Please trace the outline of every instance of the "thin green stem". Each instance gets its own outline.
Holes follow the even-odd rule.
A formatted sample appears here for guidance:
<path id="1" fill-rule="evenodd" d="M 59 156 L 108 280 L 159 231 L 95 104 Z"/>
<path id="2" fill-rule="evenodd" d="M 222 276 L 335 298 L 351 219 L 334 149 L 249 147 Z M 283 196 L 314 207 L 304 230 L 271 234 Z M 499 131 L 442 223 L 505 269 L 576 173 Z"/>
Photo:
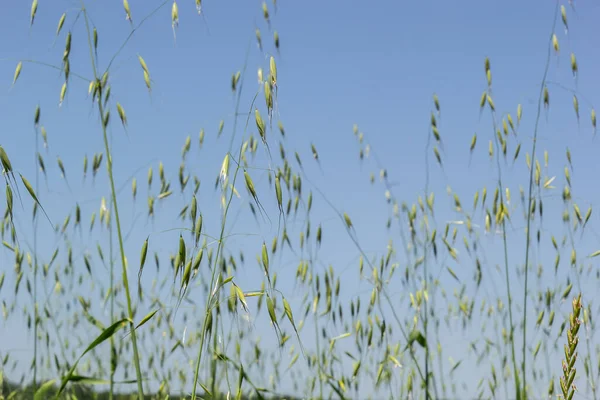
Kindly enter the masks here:
<path id="1" fill-rule="evenodd" d="M 141 20 L 137 26 L 133 28 L 127 37 L 117 51 L 110 60 L 107 66 L 106 71 L 110 69 L 113 63 L 121 52 L 126 46 L 129 41 L 133 36 L 136 31 L 141 28 L 142 25 L 151 17 L 155 14 L 163 7 L 172 2 L 169 0 L 165 0 L 160 4 L 151 12 Z"/>
<path id="2" fill-rule="evenodd" d="M 314 319 L 315 339 L 316 343 L 317 359 L 318 370 L 317 371 L 317 375 L 319 383 L 319 392 L 320 396 L 319 399 L 323 399 L 323 381 L 321 377 L 321 368 L 322 370 L 321 361 L 321 355 L 319 335 L 318 315 L 316 311 L 313 314 Z M 314 287 L 313 288 L 313 296 L 317 296 L 316 295 Z M 315 276 L 314 271 L 314 266 L 313 269 L 313 276 Z"/>
<path id="3" fill-rule="evenodd" d="M 516 399 L 521 400 L 521 394 L 519 372 L 516 360 L 516 355 L 514 339 L 514 333 L 515 329 L 513 315 L 512 293 L 511 289 L 509 271 L 509 259 L 506 229 L 506 218 L 504 215 L 501 220 L 503 244 L 503 251 L 505 278 L 508 306 L 510 330 L 509 338 L 511 345 L 511 355 L 514 372 Z M 496 150 L 496 158 L 498 170 L 498 180 L 499 200 L 502 207 L 504 207 L 504 187 L 502 179 L 502 174 L 500 162 L 500 152 Z M 492 109 L 493 136 L 496 144 L 496 148 L 500 148 L 498 138 L 496 134 L 497 128 L 495 116 L 495 111 Z"/>
<path id="4" fill-rule="evenodd" d="M 206 336 L 207 323 L 209 319 L 209 315 L 212 311 L 211 303 L 215 302 L 215 297 L 219 291 L 215 286 L 215 279 L 218 263 L 223 241 L 220 238 L 215 259 L 215 263 L 212 269 L 211 283 L 209 287 L 209 290 L 213 291 L 207 300 L 203 324 L 201 334 L 200 343 L 194 376 L 194 382 L 192 390 L 192 400 L 196 400 L 196 391 L 198 380 L 199 370 L 202 358 L 202 348 L 203 350 Z M 225 227 L 225 223 L 233 195 L 233 191 L 232 191 L 224 213 L 223 221 L 221 225 L 221 232 L 220 237 L 223 238 Z M 233 185 L 235 185 L 235 180 L 239 167 L 238 165 L 234 176 Z"/>
<path id="5" fill-rule="evenodd" d="M 539 93 L 537 113 L 535 123 L 533 138 L 530 170 L 529 177 L 527 221 L 526 234 L 525 264 L 524 269 L 524 279 L 523 308 L 524 312 L 523 317 L 522 370 L 523 378 L 523 392 L 524 400 L 526 400 L 526 385 L 527 381 L 526 372 L 527 310 L 527 299 L 530 244 L 531 240 L 530 229 L 532 216 L 533 184 L 533 173 L 537 143 L 538 129 L 547 77 L 550 63 L 552 48 L 552 37 L 555 30 L 559 7 L 559 0 L 556 1 L 555 12 L 551 32 L 549 36 L 549 42 L 545 67 Z"/>
<path id="6" fill-rule="evenodd" d="M 211 364 L 211 390 L 214 395 L 217 389 L 216 374 L 217 376 L 217 357 L 213 357 Z M 216 333 L 213 337 L 213 354 L 216 354 L 217 350 L 218 341 L 217 340 L 218 336 Z M 213 326 L 217 327 L 219 322 L 219 318 L 220 312 L 216 311 Z M 215 269 L 219 268 L 219 263 L 217 258 L 215 261 Z"/>
<path id="7" fill-rule="evenodd" d="M 511 293 L 509 272 L 508 259 L 508 248 L 506 234 L 506 224 L 504 219 L 502 223 L 503 237 L 503 255 L 505 262 L 505 278 L 507 289 L 509 314 L 510 332 L 509 336 L 511 343 L 511 356 L 515 373 L 515 387 L 517 400 L 521 400 L 520 389 L 520 383 L 519 374 L 516 361 L 516 356 L 514 340 L 514 332 L 515 330 L 512 309 L 512 297 Z M 500 189 L 500 201 L 504 203 L 503 194 L 502 196 L 503 191 Z M 500 183 L 501 185 L 501 179 L 499 179 Z"/>
<path id="8" fill-rule="evenodd" d="M 19 61 L 25 63 L 35 64 L 51 68 L 56 70 L 63 71 L 63 67 L 48 63 L 35 60 L 27 59 L 23 59 L 21 60 L 16 60 L 14 61 Z M 70 70 L 69 75 L 70 76 L 75 77 L 82 80 L 86 82 L 87 82 L 91 81 L 89 79 L 75 72 L 71 71 Z M 4 61 L 13 60 L 12 58 L 1 58 L 0 61 Z"/>
<path id="9" fill-rule="evenodd" d="M 224 212 L 221 227 L 215 260 L 211 273 L 211 282 L 209 287 L 210 295 L 206 302 L 206 305 L 202 327 L 200 342 L 194 375 L 191 399 L 195 400 L 198 383 L 199 371 L 202 358 L 202 352 L 206 336 L 207 323 L 209 319 L 209 315 L 212 311 L 211 303 L 214 302 L 219 292 L 215 285 L 215 279 L 217 270 L 219 265 L 218 262 L 222 249 L 227 217 L 233 197 L 235 191 L 231 190 Z M 243 72 L 243 77 L 240 83 L 240 87 L 236 104 L 235 115 L 237 115 L 239 110 L 242 91 L 245 79 L 245 74 L 249 53 L 247 51 Z M 236 168 L 233 179 L 232 186 L 235 187 L 236 178 L 241 167 L 240 163 L 242 156 L 242 152 L 243 146 L 240 146 L 239 155 Z M 233 124 L 233 134 L 235 134 L 237 127 L 237 116 Z M 215 323 L 213 326 L 217 326 Z"/>
<path id="10" fill-rule="evenodd" d="M 114 209 L 114 219 L 115 219 L 121 257 L 123 286 L 125 291 L 134 357 L 134 363 L 136 371 L 136 376 L 139 400 L 144 400 L 144 396 L 141 371 L 137 341 L 131 297 L 127 272 L 127 267 L 122 234 L 113 173 L 113 167 L 112 155 L 108 140 L 107 125 L 105 122 L 105 116 L 102 98 L 103 91 L 100 83 L 98 86 L 98 99 L 97 103 L 100 116 L 103 135 L 103 139 L 107 158 L 107 172 L 110 184 L 112 202 Z M 89 21 L 83 0 L 82 1 L 82 9 L 84 16 L 88 39 L 88 45 L 90 53 L 90 58 L 95 81 L 99 83 L 91 36 Z"/>
<path id="11" fill-rule="evenodd" d="M 37 364 L 38 342 L 38 322 L 39 318 L 38 313 L 38 297 L 37 282 L 38 268 L 37 245 L 38 224 L 37 217 L 37 212 L 35 212 L 33 216 L 33 223 L 34 227 L 33 238 L 33 295 L 34 305 L 33 303 L 34 311 L 34 360 L 33 383 L 34 392 L 37 391 Z M 39 169 L 37 165 L 37 153 L 39 150 L 39 139 L 37 129 L 35 129 L 35 143 L 34 166 L 36 171 L 35 180 L 35 190 L 37 194 L 39 190 Z M 34 210 L 37 210 L 37 203 L 34 203 Z"/>
<path id="12" fill-rule="evenodd" d="M 111 325 L 115 322 L 114 319 L 114 266 L 113 241 L 113 229 L 111 221 L 113 215 L 109 215 L 109 248 L 110 270 L 110 313 Z M 113 400 L 114 396 L 114 378 L 116 366 L 116 351 L 114 337 L 111 335 L 110 342 L 110 375 L 109 379 L 110 383 L 109 394 L 109 400 Z"/>
<path id="13" fill-rule="evenodd" d="M 425 344 L 425 392 L 426 400 L 430 400 L 429 389 L 429 351 L 428 328 L 429 317 L 428 314 L 428 301 L 429 296 L 428 289 L 428 246 L 429 236 L 428 223 L 426 220 L 424 224 L 425 233 L 425 237 L 423 241 L 423 289 L 425 294 L 423 304 L 423 323 L 424 335 L 426 339 Z M 428 196 L 430 175 L 429 160 L 429 151 L 431 139 L 431 135 L 427 134 L 427 139 L 425 155 L 425 177 L 424 200 L 426 203 Z"/>

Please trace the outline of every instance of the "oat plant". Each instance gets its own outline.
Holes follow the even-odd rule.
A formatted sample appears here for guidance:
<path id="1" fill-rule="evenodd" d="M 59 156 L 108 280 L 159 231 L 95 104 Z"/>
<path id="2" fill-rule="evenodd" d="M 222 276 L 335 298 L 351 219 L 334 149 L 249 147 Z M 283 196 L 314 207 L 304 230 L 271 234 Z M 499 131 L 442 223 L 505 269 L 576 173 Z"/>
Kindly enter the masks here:
<path id="1" fill-rule="evenodd" d="M 565 321 L 558 310 L 573 291 L 584 294 L 599 277 L 593 264 L 600 251 L 587 255 L 583 238 L 592 236 L 592 202 L 583 198 L 570 149 L 557 156 L 545 149 L 543 118 L 554 112 L 569 114 L 584 132 L 597 129 L 595 111 L 578 86 L 579 64 L 571 47 L 571 7 L 557 0 L 537 100 L 504 105 L 502 69 L 493 67 L 497 61 L 481 55 L 483 79 L 472 100 L 480 105 L 465 111 L 465 119 L 481 120 L 469 143 L 458 143 L 446 117 L 451 96 L 432 93 L 421 137 L 425 149 L 423 169 L 407 171 L 419 178 L 415 188 L 401 180 L 375 144 L 375 134 L 356 124 L 346 133 L 355 143 L 359 166 L 352 189 L 362 193 L 376 192 L 372 206 L 383 211 L 382 237 L 363 222 L 380 223 L 366 206 L 357 211 L 335 202 L 328 181 L 331 166 L 347 157 L 345 153 L 332 165 L 317 141 L 310 142 L 281 121 L 278 97 L 289 93 L 284 35 L 278 31 L 280 2 L 261 1 L 252 6 L 257 16 L 246 52 L 225 86 L 232 98 L 226 115 L 214 115 L 210 127 L 198 127 L 196 133 L 168 132 L 169 140 L 182 141 L 181 152 L 146 160 L 128 176 L 115 174 L 120 157 L 117 131 L 127 140 L 144 140 L 117 84 L 129 56 L 142 94 L 155 106 L 165 84 L 151 55 L 129 51 L 146 21 L 154 19 L 165 25 L 175 50 L 183 41 L 190 8 L 181 1 L 167 0 L 146 7 L 126 0 L 118 5 L 126 35 L 104 62 L 104 34 L 84 2 L 59 14 L 53 41 L 59 44 L 60 65 L 33 60 L 19 60 L 10 87 L 22 82 L 29 65 L 60 74 L 59 107 L 66 111 L 70 94 L 86 86 L 91 113 L 100 125 L 99 150 L 92 140 L 83 155 L 83 169 L 73 170 L 73 157 L 54 144 L 45 126 L 48 107 L 34 109 L 35 179 L 32 186 L 1 146 L 0 153 L 6 186 L 6 208 L 0 232 L 13 269 L 0 272 L 3 318 L 7 320 L 22 311 L 29 329 L 33 330 L 32 387 L 7 395 L 13 398 L 118 398 L 130 388 L 137 399 L 263 398 L 416 399 L 461 398 L 467 393 L 481 399 L 528 398 L 554 395 L 555 368 L 566 329 L 568 341 L 560 386 L 564 398 L 573 398 L 578 335 L 584 331 L 578 387 L 596 397 L 598 351 L 595 347 L 597 307 L 581 305 L 581 294 L 573 303 L 573 314 Z M 448 174 L 468 157 L 470 168 L 490 167 L 489 176 L 473 174 L 465 193 L 465 177 Z M 72 57 L 81 36 L 89 62 L 88 77 Z M 32 244 L 20 220 L 22 205 L 33 205 Z M 5 376 L 17 366 L 17 356 L 2 353 L 0 371 Z M 29 27 L 47 16 L 33 0 L 28 21 Z M 204 2 L 196 0 L 197 24 L 206 25 Z M 572 81 L 552 81 L 549 72 L 565 70 Z M 2 287 L 5 274 L 14 284 L 14 292 Z M 58 203 L 48 216 L 45 200 Z"/>

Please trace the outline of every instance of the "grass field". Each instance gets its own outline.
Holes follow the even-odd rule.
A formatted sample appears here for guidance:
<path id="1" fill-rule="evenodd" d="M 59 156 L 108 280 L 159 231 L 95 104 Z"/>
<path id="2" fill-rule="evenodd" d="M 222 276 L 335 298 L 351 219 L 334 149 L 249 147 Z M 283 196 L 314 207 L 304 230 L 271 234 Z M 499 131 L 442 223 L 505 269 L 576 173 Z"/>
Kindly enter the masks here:
<path id="1" fill-rule="evenodd" d="M 10 3 L 0 21 L 6 42 L 0 62 L 0 75 L 7 88 L 1 99 L 0 156 L 5 184 L 0 279 L 0 400 L 19 399 L 484 399 L 599 398 L 600 344 L 597 330 L 600 245 L 597 230 L 596 115 L 598 58 L 595 37 L 600 9 L 595 5 L 565 1 L 495 4 L 433 5 L 288 3 L 279 1 L 223 2 L 192 0 Z"/>

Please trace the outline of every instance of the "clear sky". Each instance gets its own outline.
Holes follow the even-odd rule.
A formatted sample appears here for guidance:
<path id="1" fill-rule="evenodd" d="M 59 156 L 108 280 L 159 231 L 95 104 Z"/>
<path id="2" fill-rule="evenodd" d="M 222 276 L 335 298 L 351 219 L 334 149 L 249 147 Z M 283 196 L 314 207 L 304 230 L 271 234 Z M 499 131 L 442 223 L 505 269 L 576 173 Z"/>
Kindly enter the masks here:
<path id="1" fill-rule="evenodd" d="M 286 151 L 300 154 L 311 182 L 339 209 L 350 214 L 362 247 L 370 254 L 385 254 L 389 238 L 400 249 L 400 238 L 384 229 L 389 213 L 382 184 L 369 185 L 369 174 L 380 175 L 373 157 L 360 164 L 352 124 L 357 124 L 394 185 L 394 196 L 411 205 L 424 190 L 426 145 L 434 92 L 440 99 L 444 171 L 439 169 L 430 153 L 430 187 L 436 194 L 438 226 L 457 218 L 445 189 L 448 185 L 470 206 L 474 193 L 486 185 L 490 198 L 497 178 L 496 164 L 487 157 L 488 141 L 494 137 L 488 109 L 479 116 L 479 99 L 485 88 L 484 57 L 491 59 L 495 105 L 500 116 L 509 111 L 516 120 L 517 103 L 523 105 L 523 120 L 519 130 L 522 152 L 514 167 L 510 161 L 502 172 L 517 204 L 519 185 L 528 190 L 524 153 L 530 152 L 537 102 L 555 9 L 554 1 L 466 1 L 360 2 L 323 1 L 279 2 L 277 13 L 272 12 L 272 26 L 280 35 L 281 51 L 276 55 L 279 80 L 277 111 L 286 131 Z M 110 131 L 113 142 L 116 186 L 125 188 L 122 193 L 124 228 L 128 234 L 126 248 L 135 281 L 139 248 L 149 234 L 152 250 L 164 255 L 175 250 L 179 230 L 161 234 L 163 230 L 181 227 L 177 215 L 190 198 L 189 191 L 158 205 L 156 222 L 146 222 L 146 173 L 149 166 L 154 167 L 156 192 L 159 159 L 176 189 L 181 149 L 188 134 L 192 137 L 189 170 L 201 179 L 200 208 L 206 217 L 206 231 L 216 236 L 219 228 L 219 196 L 213 186 L 231 138 L 235 100 L 230 89 L 231 75 L 243 67 L 246 51 L 250 48 L 241 113 L 247 113 L 257 87 L 257 66 L 267 71 L 273 36 L 262 19 L 260 1 L 204 1 L 205 20 L 197 15 L 193 1 L 179 1 L 179 24 L 174 41 L 169 4 L 144 23 L 113 63 L 111 102 L 119 101 L 126 110 L 129 123 L 126 135 L 114 109 Z M 33 182 L 35 174 L 33 113 L 40 103 L 42 124 L 48 131 L 49 150 L 43 150 L 50 190 L 40 177 L 40 199 L 54 223 L 60 224 L 77 201 L 83 209 L 83 238 L 70 228 L 74 250 L 95 253 L 96 242 L 86 235 L 91 211 L 98 211 L 101 196 L 108 196 L 104 163 L 93 187 L 89 177 L 82 186 L 82 158 L 104 150 L 97 114 L 86 94 L 91 73 L 83 20 L 74 21 L 80 4 L 76 1 L 40 2 L 33 27 L 29 28 L 30 2 L 6 0 L 0 18 L 0 112 L 0 141 L 16 169 Z M 575 2 L 575 11 L 563 0 L 569 15 L 568 36 L 558 18 L 556 33 L 560 44 L 560 56 L 553 54 L 547 80 L 578 91 L 581 119 L 579 125 L 572 107 L 572 92 L 550 83 L 551 109 L 540 120 L 538 157 L 548 150 L 550 165 L 543 175 L 556 178 L 545 209 L 544 229 L 561 239 L 565 232 L 561 220 L 566 146 L 572 154 L 574 197 L 582 211 L 597 205 L 597 146 L 589 118 L 591 105 L 600 105 L 600 55 L 600 2 Z M 316 193 L 313 229 L 322 222 L 325 243 L 319 254 L 322 265 L 332 265 L 343 280 L 343 295 L 370 294 L 370 284 L 358 281 L 358 253 L 335 213 Z M 256 235 L 233 237 L 227 244 L 229 250 L 246 252 L 247 267 L 235 276 L 253 291 L 262 277 L 253 260 L 263 240 L 269 244 L 278 231 L 273 195 L 265 203 L 272 223 L 257 224 L 241 201 L 235 206 L 233 233 Z M 131 31 L 120 1 L 86 3 L 99 34 L 99 62 L 102 70 Z M 32 337 L 18 313 L 0 322 L 0 351 L 21 360 L 20 371 L 28 369 Z M 489 301 L 505 294 L 503 275 L 495 267 L 503 264 L 500 236 L 484 239 L 489 275 L 483 279 Z M 64 104 L 58 105 L 63 78 L 58 70 L 25 61 L 17 85 L 10 87 L 18 60 L 34 60 L 59 66 L 67 30 L 73 29 L 70 84 Z M 302 291 L 291 292 L 298 259 L 288 252 L 276 265 L 280 289 L 290 289 L 290 304 L 301 300 Z M 583 258 L 600 247 L 596 228 L 600 211 L 594 211 L 585 235 L 575 239 L 579 256 L 586 268 L 598 264 Z M 515 268 L 523 266 L 524 219 L 520 210 L 513 218 L 510 265 Z M 478 331 L 464 333 L 457 328 L 446 336 L 447 355 L 459 360 Z M 0 298 L 13 303 L 13 253 L 3 248 L 0 258 L 6 277 Z M 548 233 L 533 253 L 533 266 L 542 263 L 551 271 L 555 255 Z M 48 222 L 41 218 L 39 246 L 46 260 L 62 240 L 42 226 Z M 460 263 L 452 265 L 462 280 L 471 281 L 473 264 L 459 241 Z M 135 24 L 162 2 L 129 0 Z M 23 240 L 32 242 L 28 200 L 16 224 Z M 148 96 L 136 54 L 144 56 L 153 80 L 152 96 Z M 532 295 L 555 284 L 553 272 L 539 280 L 532 278 Z M 463 361 L 459 382 L 478 371 L 475 362 Z M 278 131 L 269 131 L 271 154 L 279 161 Z M 577 81 L 570 72 L 569 53 L 575 53 L 580 67 Z M 449 294 L 459 285 L 446 273 L 439 275 Z M 267 188 L 265 171 L 252 171 L 257 187 Z M 257 50 L 254 28 L 260 27 L 267 52 Z M 131 205 L 130 177 L 138 178 L 138 199 Z M 260 147 L 253 166 L 267 169 L 268 161 Z M 65 164 L 69 186 L 61 179 L 55 157 L 59 156 Z M 62 33 L 54 42 L 58 20 L 65 10 L 68 14 Z M 106 288 L 107 272 L 100 268 L 93 283 Z M 593 279 L 583 297 L 593 302 L 598 281 Z M 269 325 L 256 324 L 257 335 L 273 338 Z M 475 131 L 478 135 L 477 151 L 469 160 L 469 144 Z M 322 171 L 311 158 L 310 143 L 318 148 Z M 246 118 L 239 118 L 235 146 L 239 146 Z M 150 286 L 155 268 L 147 268 L 143 284 Z M 393 293 L 403 308 L 409 299 L 407 293 Z M 21 288 L 18 308 L 28 304 L 26 292 Z M 518 293 L 522 293 L 522 278 L 511 276 Z M 560 268 L 567 268 L 570 250 L 567 245 Z M 198 149 L 199 130 L 205 129 L 204 148 Z M 225 120 L 222 137 L 216 137 L 220 120 Z M 517 145 L 514 139 L 509 146 L 509 156 Z M 313 341 L 307 327 L 306 345 Z M 538 336 L 528 338 L 533 348 Z M 480 212 L 475 223 L 484 225 Z M 474 383 L 465 393 L 474 394 Z M 60 258 L 66 260 L 63 243 Z"/>

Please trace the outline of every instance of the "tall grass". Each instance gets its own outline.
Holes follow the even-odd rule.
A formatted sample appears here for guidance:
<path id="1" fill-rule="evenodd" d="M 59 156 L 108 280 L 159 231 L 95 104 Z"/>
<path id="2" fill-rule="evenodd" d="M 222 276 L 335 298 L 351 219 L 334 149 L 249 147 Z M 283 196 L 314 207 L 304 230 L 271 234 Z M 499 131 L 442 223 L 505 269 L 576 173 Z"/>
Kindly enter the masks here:
<path id="1" fill-rule="evenodd" d="M 287 90 L 277 24 L 278 3 L 256 3 L 257 24 L 239 69 L 231 75 L 232 111 L 227 118 L 216 116 L 212 128 L 184 137 L 178 167 L 166 150 L 134 171 L 115 171 L 115 165 L 124 165 L 114 132 L 124 130 L 134 152 L 146 137 L 129 121 L 119 74 L 133 58 L 138 78 L 153 106 L 165 82 L 155 80 L 154 56 L 133 52 L 131 38 L 143 39 L 144 22 L 169 14 L 175 47 L 184 5 L 170 0 L 148 7 L 123 1 L 123 14 L 129 33 L 120 43 L 104 43 L 102 30 L 84 1 L 61 16 L 54 35 L 65 42 L 58 65 L 39 60 L 19 60 L 11 87 L 31 91 L 29 70 L 61 72 L 60 107 L 69 119 L 69 96 L 85 87 L 98 143 L 91 140 L 87 152 L 97 145 L 91 163 L 85 152 L 81 188 L 72 189 L 77 177 L 70 158 L 61 159 L 43 125 L 51 105 L 40 104 L 34 115 L 35 178 L 32 186 L 24 175 L 26 150 L 4 142 L 0 153 L 6 185 L 6 208 L 1 228 L 6 257 L 11 257 L 14 269 L 3 268 L 0 281 L 4 320 L 18 327 L 20 313 L 33 333 L 31 369 L 6 345 L 2 345 L 0 398 L 121 398 L 125 392 L 132 398 L 356 398 L 514 398 L 522 400 L 554 395 L 556 383 L 565 398 L 576 398 L 577 388 L 596 399 L 599 373 L 592 289 L 599 276 L 590 264 L 599 254 L 582 241 L 592 233 L 592 209 L 590 200 L 574 196 L 572 155 L 567 147 L 562 195 L 552 191 L 560 180 L 549 166 L 548 151 L 540 160 L 543 114 L 550 111 L 550 94 L 571 98 L 578 128 L 596 134 L 596 113 L 579 89 L 579 63 L 570 50 L 570 9 L 557 0 L 530 134 L 522 124 L 523 104 L 513 113 L 502 111 L 492 75 L 494 61 L 484 56 L 485 90 L 479 100 L 479 118 L 488 113 L 492 136 L 475 134 L 462 154 L 454 154 L 455 141 L 442 116 L 446 99 L 434 93 L 426 133 L 422 183 L 412 200 L 403 185 L 397 186 L 374 141 L 355 124 L 353 129 L 361 167 L 371 170 L 370 182 L 385 193 L 386 221 L 383 247 L 373 247 L 380 236 L 364 224 L 371 209 L 350 210 L 338 204 L 327 182 L 327 154 L 282 125 L 278 96 Z M 463 161 L 466 153 L 477 163 L 490 162 L 494 174 L 488 182 L 470 182 L 479 189 L 473 194 L 453 190 L 464 176 L 447 176 L 449 162 Z M 577 87 L 549 80 L 554 59 L 566 60 Z M 89 58 L 87 75 L 81 64 L 71 66 L 74 39 L 81 39 Z M 33 0 L 29 26 L 46 17 Z M 23 221 L 25 205 L 33 206 L 31 229 Z M 258 87 L 251 86 L 253 61 L 258 63 Z M 518 184 L 523 158 L 528 171 L 522 175 L 526 190 Z M 114 49 L 103 71 L 104 49 Z M 356 197 L 366 192 L 360 183 L 353 183 Z M 580 295 L 565 309 L 574 287 Z M 446 184 L 447 202 L 435 182 Z M 197 12 L 204 18 L 203 3 L 196 0 Z M 586 347 L 577 347 L 579 335 L 585 337 Z M 23 302 L 23 284 L 32 301 Z M 562 45 L 561 27 L 569 37 Z M 137 292 L 131 274 L 138 273 Z M 569 251 L 568 266 L 560 255 Z M 130 188 L 131 203 L 123 195 Z"/>

